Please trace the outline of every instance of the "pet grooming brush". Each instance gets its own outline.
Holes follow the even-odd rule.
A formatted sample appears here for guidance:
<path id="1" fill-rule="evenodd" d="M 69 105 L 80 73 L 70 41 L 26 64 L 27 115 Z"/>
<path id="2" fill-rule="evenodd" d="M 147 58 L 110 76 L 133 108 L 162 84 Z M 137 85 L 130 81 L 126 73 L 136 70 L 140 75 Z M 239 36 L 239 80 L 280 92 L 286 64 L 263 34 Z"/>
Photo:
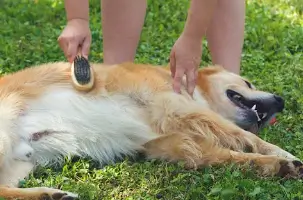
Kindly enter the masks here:
<path id="1" fill-rule="evenodd" d="M 79 54 L 78 54 L 71 65 L 71 75 L 73 86 L 77 89 L 82 91 L 89 90 L 93 87 L 94 83 L 94 74 L 93 70 L 88 61 L 88 60 Z"/>

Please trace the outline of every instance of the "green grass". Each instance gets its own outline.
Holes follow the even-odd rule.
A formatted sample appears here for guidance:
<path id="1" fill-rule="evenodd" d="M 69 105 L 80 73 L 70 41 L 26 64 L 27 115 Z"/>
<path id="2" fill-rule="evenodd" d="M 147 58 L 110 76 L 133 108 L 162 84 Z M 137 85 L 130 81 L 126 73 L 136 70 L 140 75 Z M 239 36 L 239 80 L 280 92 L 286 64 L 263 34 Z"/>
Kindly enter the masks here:
<path id="1" fill-rule="evenodd" d="M 205 168 L 197 171 L 184 171 L 180 165 L 156 161 L 133 160 L 127 159 L 116 164 L 99 168 L 96 163 L 86 160 L 75 159 L 71 162 L 67 160 L 64 166 L 38 169 L 24 184 L 25 187 L 38 186 L 48 186 L 77 192 L 81 195 L 81 199 L 191 199 L 281 199 L 303 199 L 303 185 L 302 180 L 285 180 L 277 178 L 262 178 L 257 176 L 250 170 L 231 165 L 220 167 Z M 280 94 L 286 99 L 286 110 L 276 118 L 279 123 L 262 131 L 261 136 L 264 140 L 277 144 L 288 151 L 303 159 L 303 65 L 302 61 L 303 43 L 303 8 L 299 0 L 267 0 L 259 1 L 247 0 L 247 10 L 245 40 L 242 59 L 242 74 L 252 80 L 259 88 Z M 1 23 L 0 36 L 0 73 L 3 74 L 15 71 L 31 65 L 54 61 L 60 61 L 65 59 L 56 41 L 65 24 L 65 14 L 62 2 L 54 0 L 28 1 L 23 0 L 17 1 L 1 0 L 0 5 L 0 19 Z M 159 64 L 167 64 L 170 49 L 183 29 L 188 4 L 188 0 L 175 0 L 157 1 L 149 0 L 148 12 L 140 44 L 137 55 L 136 62 Z M 90 1 L 91 7 L 91 25 L 93 40 L 90 57 L 92 61 L 102 62 L 102 34 L 100 24 L 100 9 L 99 0 Z M 207 48 L 204 42 L 203 66 L 211 62 Z"/>

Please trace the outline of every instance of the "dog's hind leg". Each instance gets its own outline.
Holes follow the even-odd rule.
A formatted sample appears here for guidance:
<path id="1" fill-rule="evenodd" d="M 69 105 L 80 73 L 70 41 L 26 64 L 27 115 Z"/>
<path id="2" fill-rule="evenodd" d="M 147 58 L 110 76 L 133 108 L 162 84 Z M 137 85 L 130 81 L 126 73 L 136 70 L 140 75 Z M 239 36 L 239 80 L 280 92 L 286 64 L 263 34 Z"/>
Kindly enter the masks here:
<path id="1" fill-rule="evenodd" d="M 277 156 L 263 155 L 255 153 L 245 153 L 233 151 L 229 149 L 217 146 L 212 140 L 199 135 L 169 134 L 150 141 L 144 145 L 146 154 L 148 158 L 156 158 L 166 160 L 173 162 L 180 161 L 185 161 L 185 168 L 191 168 L 196 169 L 203 166 L 233 163 L 242 164 L 250 164 L 255 167 L 262 176 L 273 176 L 275 175 L 284 177 L 289 176 L 296 178 L 303 178 L 303 164 L 298 161 L 289 160 Z"/>
<path id="2" fill-rule="evenodd" d="M 27 177 L 31 172 L 33 170 L 34 166 L 33 164 L 29 162 L 25 162 L 20 160 L 13 160 L 8 163 L 0 168 L 0 183 L 1 185 L 5 185 L 13 187 L 16 187 L 20 181 Z"/>
<path id="3" fill-rule="evenodd" d="M 205 109 L 192 100 L 180 95 L 169 92 L 164 93 L 160 93 L 154 97 L 153 102 L 150 107 L 150 115 L 153 129 L 160 134 L 180 132 L 184 134 L 199 134 L 204 137 L 210 138 L 222 147 L 237 151 L 245 151 L 267 155 L 275 155 L 292 159 L 296 159 L 294 156 L 275 145 L 269 143 L 261 139 L 255 135 L 240 128 L 231 122 L 225 119 L 216 113 L 209 109 Z"/>
<path id="4" fill-rule="evenodd" d="M 14 199 L 31 200 L 72 200 L 76 199 L 77 195 L 60 190 L 45 187 L 25 188 L 16 188 L 19 181 L 27 177 L 32 170 L 33 166 L 30 162 L 26 162 L 17 160 L 13 160 L 10 164 L 10 166 L 2 168 L 0 172 L 0 199 L 3 198 L 7 200 L 16 200 Z"/>
<path id="5" fill-rule="evenodd" d="M 18 199 L 27 200 L 73 200 L 77 199 L 77 195 L 72 193 L 67 192 L 60 190 L 49 188 L 44 187 L 28 188 L 12 188 L 4 186 L 0 186 L 0 199 L 3 198 L 6 200 L 14 200 Z"/>
<path id="6" fill-rule="evenodd" d="M 32 163 L 19 160 L 12 160 L 8 166 L 3 165 L 0 171 L 0 199 L 3 198 L 7 200 L 13 200 L 17 199 L 30 200 L 72 200 L 76 199 L 77 195 L 60 190 L 45 187 L 27 188 L 16 188 L 19 181 L 27 177 L 33 169 L 34 167 Z"/>

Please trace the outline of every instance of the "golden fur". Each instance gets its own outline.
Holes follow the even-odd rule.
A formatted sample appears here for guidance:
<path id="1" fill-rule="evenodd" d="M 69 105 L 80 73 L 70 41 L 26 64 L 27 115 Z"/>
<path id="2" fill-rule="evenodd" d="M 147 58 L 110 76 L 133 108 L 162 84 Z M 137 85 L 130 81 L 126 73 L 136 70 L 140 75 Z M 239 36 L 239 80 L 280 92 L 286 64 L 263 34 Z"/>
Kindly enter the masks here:
<path id="1" fill-rule="evenodd" d="M 237 126 L 233 120 L 237 117 L 237 107 L 224 97 L 226 89 L 233 89 L 248 97 L 257 97 L 271 94 L 253 88 L 249 88 L 242 77 L 230 73 L 218 66 L 210 66 L 199 70 L 196 90 L 193 98 L 187 94 L 184 86 L 181 94 L 174 93 L 171 86 L 172 80 L 168 69 L 149 65 L 126 63 L 114 66 L 92 63 L 95 73 L 95 86 L 89 91 L 76 91 L 71 86 L 70 67 L 68 63 L 60 62 L 56 63 L 50 63 L 32 67 L 15 73 L 4 76 L 0 79 L 0 106 L 1 120 L 9 126 L 0 126 L 0 168 L 0 184 L 8 184 L 1 178 L 6 172 L 6 160 L 11 148 L 21 140 L 18 135 L 10 132 L 11 123 L 25 113 L 28 108 L 28 102 L 33 100 L 39 102 L 45 91 L 51 87 L 56 89 L 63 87 L 75 92 L 84 97 L 103 98 L 117 94 L 129 97 L 141 111 L 139 120 L 144 121 L 157 136 L 141 145 L 148 158 L 162 159 L 173 162 L 178 161 L 184 161 L 187 168 L 197 169 L 202 166 L 232 163 L 244 164 L 248 163 L 255 167 L 261 175 L 268 176 L 278 175 L 298 178 L 302 177 L 302 163 L 289 153 L 276 146 L 261 139 L 256 135 Z M 24 189 L 12 187 L 0 186 L 0 196 L 9 199 L 19 198 L 24 199 L 63 199 L 67 197 L 64 192 L 47 188 Z M 15 165 L 19 164 L 16 160 Z"/>

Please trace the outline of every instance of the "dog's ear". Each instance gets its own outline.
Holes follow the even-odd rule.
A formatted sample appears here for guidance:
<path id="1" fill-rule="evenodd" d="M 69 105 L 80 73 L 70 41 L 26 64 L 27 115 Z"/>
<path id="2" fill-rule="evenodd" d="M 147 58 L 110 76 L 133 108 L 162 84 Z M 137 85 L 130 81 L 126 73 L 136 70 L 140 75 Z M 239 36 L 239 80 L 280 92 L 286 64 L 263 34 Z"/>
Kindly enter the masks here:
<path id="1" fill-rule="evenodd" d="M 211 66 L 206 66 L 199 69 L 198 74 L 197 81 L 197 85 L 202 92 L 203 92 L 205 97 L 207 98 L 211 93 L 211 87 L 210 78 L 211 76 L 221 72 L 225 70 L 224 68 L 218 65 L 215 65 Z"/>
<path id="2" fill-rule="evenodd" d="M 200 69 L 201 72 L 200 73 L 207 76 L 208 75 L 212 75 L 220 72 L 225 70 L 222 66 L 218 65 L 209 65 L 211 66 L 207 66 Z"/>

